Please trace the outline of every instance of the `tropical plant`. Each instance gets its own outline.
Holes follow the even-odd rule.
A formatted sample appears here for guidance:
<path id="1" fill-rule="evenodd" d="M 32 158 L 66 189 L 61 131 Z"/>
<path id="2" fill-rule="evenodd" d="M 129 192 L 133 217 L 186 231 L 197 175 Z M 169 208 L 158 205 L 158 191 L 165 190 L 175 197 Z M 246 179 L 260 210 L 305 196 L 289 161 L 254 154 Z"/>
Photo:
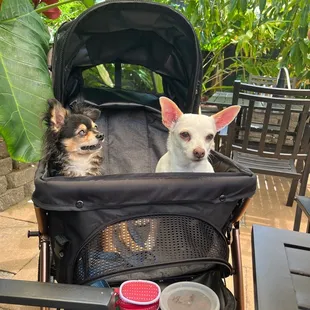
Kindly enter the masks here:
<path id="1" fill-rule="evenodd" d="M 42 12 L 47 18 L 52 19 L 57 19 L 61 14 L 61 12 L 59 8 L 58 7 L 55 7 L 48 9 Z M 44 4 L 49 5 L 53 4 L 58 3 L 58 0 L 33 0 L 31 1 L 35 4 L 34 5 L 35 10 L 40 4 L 41 3 L 46 3 Z"/>
<path id="2" fill-rule="evenodd" d="M 71 2 L 61 5 L 61 14 L 58 19 L 53 20 L 46 18 L 44 18 L 44 22 L 48 27 L 52 36 L 52 41 L 54 35 L 60 26 L 64 23 L 74 19 L 84 11 L 88 6 L 86 6 L 84 2 L 78 1 L 71 1 Z M 88 3 L 89 6 L 92 3 Z"/>
<path id="3" fill-rule="evenodd" d="M 47 29 L 38 13 L 35 12 L 33 7 L 28 0 L 3 0 L 0 13 L 0 36 L 1 40 L 0 49 L 0 135 L 4 138 L 9 152 L 13 159 L 20 161 L 27 161 L 32 162 L 37 161 L 40 157 L 42 130 L 40 126 L 40 117 L 44 109 L 47 97 L 52 97 L 51 84 L 47 68 L 46 59 L 46 54 L 48 50 L 49 35 Z"/>
<path id="4" fill-rule="evenodd" d="M 46 17 L 54 18 L 56 12 L 51 10 L 64 3 L 71 2 L 68 0 L 57 3 L 59 0 L 47 0 L 43 1 L 33 0 L 0 0 L 0 99 L 0 134 L 3 138 L 7 146 L 10 156 L 17 161 L 30 162 L 34 162 L 39 160 L 41 156 L 41 145 L 43 129 L 41 123 L 42 114 L 46 107 L 46 100 L 54 95 L 52 93 L 51 82 L 46 61 L 46 57 L 49 46 L 49 33 L 40 13 L 47 12 Z M 91 5 L 95 2 L 91 0 L 84 0 L 84 3 Z"/>
<path id="5" fill-rule="evenodd" d="M 290 0 L 210 0 L 206 1 L 196 0 L 186 0 L 177 2 L 173 0 L 156 0 L 160 2 L 168 4 L 181 11 L 191 22 L 200 41 L 201 47 L 206 57 L 203 84 L 203 91 L 213 90 L 218 87 L 222 87 L 221 82 L 232 74 L 241 74 L 241 78 L 246 79 L 249 73 L 260 75 L 276 76 L 280 66 L 287 66 L 292 75 L 304 80 L 310 78 L 310 40 L 307 36 L 310 20 L 310 1 Z M 227 55 L 227 49 L 233 49 L 232 55 Z"/>

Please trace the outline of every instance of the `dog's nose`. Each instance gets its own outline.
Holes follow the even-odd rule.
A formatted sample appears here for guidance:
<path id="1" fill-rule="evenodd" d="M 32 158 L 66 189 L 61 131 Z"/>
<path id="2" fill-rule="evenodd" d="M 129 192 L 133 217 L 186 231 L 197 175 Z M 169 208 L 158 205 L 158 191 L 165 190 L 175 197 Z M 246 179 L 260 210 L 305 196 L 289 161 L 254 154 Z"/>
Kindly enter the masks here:
<path id="1" fill-rule="evenodd" d="M 104 134 L 99 133 L 99 134 L 96 135 L 96 138 L 99 140 L 103 140 L 104 138 Z"/>
<path id="2" fill-rule="evenodd" d="M 198 159 L 202 159 L 205 155 L 205 150 L 203 148 L 199 147 L 198 147 L 194 149 L 193 152 L 194 156 Z"/>

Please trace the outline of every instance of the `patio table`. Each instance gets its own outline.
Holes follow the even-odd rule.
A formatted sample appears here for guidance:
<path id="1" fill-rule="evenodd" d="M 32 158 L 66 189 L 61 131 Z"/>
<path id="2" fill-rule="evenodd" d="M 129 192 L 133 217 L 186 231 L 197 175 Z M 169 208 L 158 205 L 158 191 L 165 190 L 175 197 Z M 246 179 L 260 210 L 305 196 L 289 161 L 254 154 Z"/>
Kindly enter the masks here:
<path id="1" fill-rule="evenodd" d="M 217 107 L 218 111 L 220 111 L 223 109 L 232 105 L 233 93 L 231 92 L 224 92 L 220 91 L 215 93 L 207 100 L 206 104 L 211 106 L 213 105 Z M 244 125 L 247 118 L 247 113 L 249 104 L 249 100 L 240 98 L 237 104 L 241 106 L 241 110 L 236 121 L 239 126 L 242 122 Z M 215 145 L 215 149 L 219 151 L 220 139 L 222 139 L 223 146 L 221 152 L 225 154 L 225 141 L 227 134 L 227 127 L 216 137 Z M 267 106 L 267 102 L 255 101 L 254 106 L 256 110 L 265 110 Z M 275 114 L 279 113 L 283 113 L 285 109 L 285 104 L 273 104 L 273 111 L 277 111 Z M 296 106 L 292 105 L 291 112 L 298 113 L 298 114 L 302 112 L 301 106 Z M 275 132 L 280 129 L 280 126 L 269 126 L 269 129 Z M 262 130 L 262 124 L 256 124 L 257 130 Z M 204 106 L 202 106 L 202 113 L 204 113 Z M 252 126 L 256 126 L 253 123 Z"/>
<path id="2" fill-rule="evenodd" d="M 208 99 L 209 100 L 205 103 L 209 105 L 214 105 L 218 107 L 219 110 L 222 110 L 224 108 L 231 106 L 232 104 L 233 93 L 231 92 L 216 92 Z M 260 109 L 266 109 L 266 103 L 264 102 L 258 102 L 256 101 L 254 105 L 255 108 Z M 240 99 L 238 100 L 238 104 L 242 107 L 248 107 L 249 103 L 249 101 L 245 99 Z M 273 106 L 276 108 L 274 109 L 280 111 L 284 111 L 285 108 L 285 104 L 278 104 Z M 292 112 L 301 112 L 301 110 L 299 106 L 293 106 Z"/>
<path id="3" fill-rule="evenodd" d="M 255 310 L 265 310 L 269 309 L 276 310 L 296 310 L 301 309 L 305 310 L 310 309 L 310 234 L 303 233 L 263 226 L 253 225 L 252 234 L 252 250 L 253 266 L 255 305 Z"/>

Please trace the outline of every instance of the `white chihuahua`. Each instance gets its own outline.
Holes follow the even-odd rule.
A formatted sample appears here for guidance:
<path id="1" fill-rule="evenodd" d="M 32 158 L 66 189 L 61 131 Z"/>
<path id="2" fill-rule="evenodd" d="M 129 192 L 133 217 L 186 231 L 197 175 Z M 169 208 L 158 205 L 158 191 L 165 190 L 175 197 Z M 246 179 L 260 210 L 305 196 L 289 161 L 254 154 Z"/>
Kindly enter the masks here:
<path id="1" fill-rule="evenodd" d="M 162 122 L 169 130 L 169 135 L 167 143 L 168 152 L 161 157 L 156 168 L 156 172 L 215 172 L 208 159 L 210 150 L 214 144 L 214 137 L 216 133 L 232 122 L 235 118 L 240 110 L 240 106 L 235 105 L 225 109 L 210 117 L 205 115 L 193 114 L 183 114 L 182 112 L 173 101 L 165 97 L 159 97 L 162 113 Z"/>

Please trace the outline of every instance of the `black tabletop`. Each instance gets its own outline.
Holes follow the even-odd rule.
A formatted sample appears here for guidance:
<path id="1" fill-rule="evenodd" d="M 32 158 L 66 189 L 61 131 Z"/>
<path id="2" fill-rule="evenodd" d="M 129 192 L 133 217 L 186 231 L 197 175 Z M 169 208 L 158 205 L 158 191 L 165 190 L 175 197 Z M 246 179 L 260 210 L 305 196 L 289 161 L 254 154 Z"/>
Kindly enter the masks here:
<path id="1" fill-rule="evenodd" d="M 253 225 L 252 234 L 252 246 L 253 266 L 255 301 L 255 310 L 296 310 L 301 309 L 305 310 L 310 309 L 310 234 L 303 233 L 263 226 Z"/>

